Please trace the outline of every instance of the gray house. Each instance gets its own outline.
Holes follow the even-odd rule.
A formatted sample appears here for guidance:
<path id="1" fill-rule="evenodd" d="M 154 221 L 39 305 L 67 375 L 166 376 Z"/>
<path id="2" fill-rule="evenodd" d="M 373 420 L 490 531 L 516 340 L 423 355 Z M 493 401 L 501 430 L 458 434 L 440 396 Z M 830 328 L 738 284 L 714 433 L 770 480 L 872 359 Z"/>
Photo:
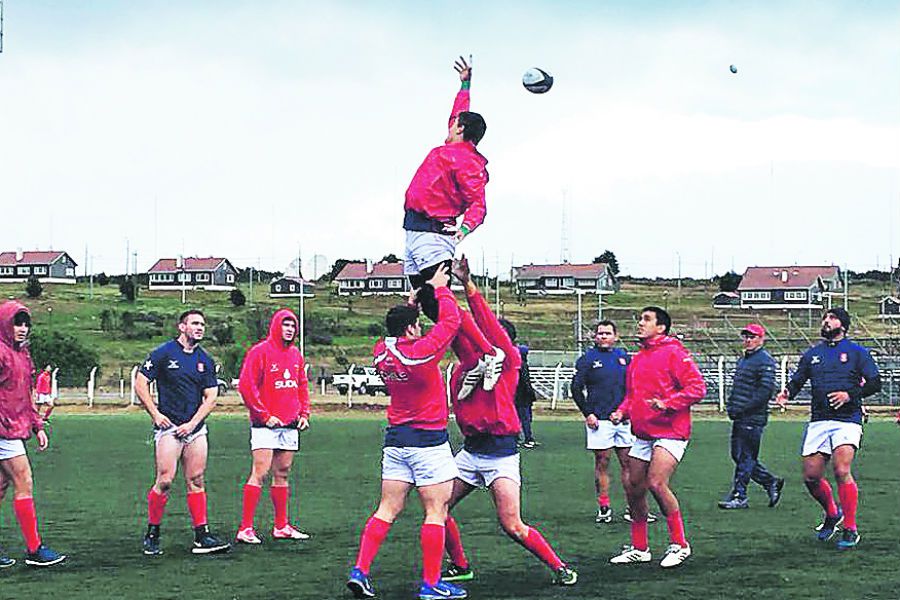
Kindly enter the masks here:
<path id="1" fill-rule="evenodd" d="M 314 284 L 299 277 L 284 276 L 271 280 L 270 287 L 269 296 L 273 298 L 292 297 L 300 297 L 302 292 L 304 298 L 310 298 L 314 297 Z"/>
<path id="2" fill-rule="evenodd" d="M 532 264 L 513 268 L 513 278 L 517 293 L 540 294 L 571 294 L 577 291 L 602 294 L 614 293 L 617 289 L 618 284 L 616 278 L 606 263 L 576 264 L 565 263 L 549 265 L 536 265 Z"/>
<path id="3" fill-rule="evenodd" d="M 837 266 L 768 266 L 766 267 L 747 267 L 738 288 L 741 308 L 754 309 L 821 309 L 827 305 L 828 296 L 841 290 L 841 272 Z"/>
<path id="4" fill-rule="evenodd" d="M 405 294 L 409 292 L 410 288 L 408 279 L 403 273 L 403 263 L 390 263 L 382 262 L 373 264 L 370 271 L 367 267 L 366 263 L 358 262 L 347 263 L 334 279 L 337 284 L 339 295 L 357 294 L 362 295 L 376 295 Z"/>
<path id="5" fill-rule="evenodd" d="M 879 303 L 879 318 L 900 318 L 900 299 L 892 296 L 885 296 Z"/>
<path id="6" fill-rule="evenodd" d="M 75 284 L 76 278 L 75 269 L 77 265 L 73 259 L 65 252 L 59 251 L 18 251 L 0 253 L 0 283 L 19 283 L 24 282 L 33 275 L 42 283 L 52 283 Z"/>
<path id="7" fill-rule="evenodd" d="M 149 290 L 162 290 L 201 289 L 213 291 L 229 291 L 236 288 L 237 271 L 226 258 L 208 258 L 186 257 L 183 262 L 179 259 L 159 259 L 148 272 Z"/>

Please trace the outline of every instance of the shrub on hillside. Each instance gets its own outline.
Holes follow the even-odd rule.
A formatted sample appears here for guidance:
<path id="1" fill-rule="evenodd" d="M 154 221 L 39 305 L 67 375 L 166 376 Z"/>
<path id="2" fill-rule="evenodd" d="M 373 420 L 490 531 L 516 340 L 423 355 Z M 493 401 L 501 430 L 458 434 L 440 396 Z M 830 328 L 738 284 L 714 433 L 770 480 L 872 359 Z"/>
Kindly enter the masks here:
<path id="1" fill-rule="evenodd" d="M 105 286 L 109 284 L 110 280 L 109 276 L 107 275 L 103 272 L 101 272 L 96 278 L 98 285 L 103 286 Z"/>
<path id="2" fill-rule="evenodd" d="M 27 280 L 25 289 L 26 293 L 29 298 L 37 298 L 41 296 L 43 289 L 42 285 L 36 276 L 32 275 Z"/>
<path id="3" fill-rule="evenodd" d="M 100 365 L 98 353 L 93 349 L 83 344 L 75 337 L 59 332 L 36 329 L 31 337 L 30 349 L 35 365 L 42 365 L 51 364 L 59 369 L 59 380 L 61 386 L 84 386 L 92 367 Z"/>
<path id="4" fill-rule="evenodd" d="M 136 295 L 136 290 L 133 280 L 127 279 L 122 281 L 119 285 L 119 291 L 122 296 L 129 302 L 134 302 Z"/>
<path id="5" fill-rule="evenodd" d="M 239 289 L 235 288 L 230 293 L 230 300 L 234 307 L 239 307 L 246 305 L 246 297 L 244 293 Z"/>
<path id="6" fill-rule="evenodd" d="M 221 345 L 228 345 L 234 343 L 234 330 L 232 324 L 226 321 L 227 322 L 220 322 L 213 327 L 211 333 L 216 342 Z"/>

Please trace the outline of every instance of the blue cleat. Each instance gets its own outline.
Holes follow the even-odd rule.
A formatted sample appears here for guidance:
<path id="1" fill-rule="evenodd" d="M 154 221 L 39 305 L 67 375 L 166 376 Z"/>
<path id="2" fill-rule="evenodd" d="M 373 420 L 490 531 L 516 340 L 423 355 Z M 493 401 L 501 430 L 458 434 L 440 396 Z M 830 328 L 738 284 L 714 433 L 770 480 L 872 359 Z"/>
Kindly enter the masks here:
<path id="1" fill-rule="evenodd" d="M 67 557 L 54 551 L 45 545 L 41 544 L 33 553 L 27 553 L 25 560 L 26 565 L 34 567 L 50 567 L 62 563 Z"/>
<path id="2" fill-rule="evenodd" d="M 454 584 L 445 581 L 439 580 L 435 585 L 431 586 L 423 582 L 420 587 L 417 598 L 421 600 L 465 599 L 468 595 L 464 589 Z"/>
<path id="3" fill-rule="evenodd" d="M 817 532 L 816 536 L 819 541 L 826 542 L 832 539 L 843 521 L 843 513 L 839 508 L 837 515 L 833 517 L 826 516 L 822 524 L 816 528 Z"/>
<path id="4" fill-rule="evenodd" d="M 856 547 L 862 538 L 856 529 L 844 529 L 841 534 L 841 536 L 836 545 L 838 550 L 848 550 Z"/>
<path id="5" fill-rule="evenodd" d="M 16 560 L 8 556 L 5 551 L 1 546 L 0 549 L 0 569 L 7 568 L 16 565 Z"/>
<path id="6" fill-rule="evenodd" d="M 367 598 L 374 598 L 376 593 L 369 577 L 358 568 L 354 566 L 351 570 L 346 585 L 357 599 Z"/>

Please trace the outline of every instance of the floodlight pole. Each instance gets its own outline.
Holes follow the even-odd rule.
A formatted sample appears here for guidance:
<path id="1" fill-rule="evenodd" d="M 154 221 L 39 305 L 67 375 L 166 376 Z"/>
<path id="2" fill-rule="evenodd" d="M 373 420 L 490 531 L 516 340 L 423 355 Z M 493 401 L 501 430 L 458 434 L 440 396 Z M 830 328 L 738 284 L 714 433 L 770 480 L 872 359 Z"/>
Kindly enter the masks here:
<path id="1" fill-rule="evenodd" d="M 3 24 L 4 20 L 3 11 L 3 2 L 4 1 L 0 0 L 0 54 L 3 50 L 3 39 L 4 29 Z"/>

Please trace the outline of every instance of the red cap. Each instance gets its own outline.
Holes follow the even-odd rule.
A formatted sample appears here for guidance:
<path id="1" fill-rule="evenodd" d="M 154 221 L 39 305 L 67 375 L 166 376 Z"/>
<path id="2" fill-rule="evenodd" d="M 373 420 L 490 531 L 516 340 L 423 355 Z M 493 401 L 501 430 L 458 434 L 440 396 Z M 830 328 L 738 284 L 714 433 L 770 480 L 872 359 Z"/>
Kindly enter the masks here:
<path id="1" fill-rule="evenodd" d="M 750 323 L 744 327 L 741 331 L 741 333 L 747 332 L 760 337 L 765 337 L 765 329 L 760 325 L 756 323 Z"/>

